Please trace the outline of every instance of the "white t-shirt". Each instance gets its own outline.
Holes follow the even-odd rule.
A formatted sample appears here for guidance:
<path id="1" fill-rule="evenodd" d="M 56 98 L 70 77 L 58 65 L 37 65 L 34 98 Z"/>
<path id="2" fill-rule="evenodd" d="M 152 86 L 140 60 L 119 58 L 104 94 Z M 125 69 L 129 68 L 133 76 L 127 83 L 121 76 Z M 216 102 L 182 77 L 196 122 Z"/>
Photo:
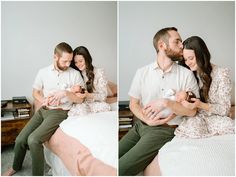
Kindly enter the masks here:
<path id="1" fill-rule="evenodd" d="M 70 67 L 65 71 L 58 71 L 55 69 L 53 64 L 49 66 L 41 69 L 40 69 L 35 79 L 33 86 L 33 88 L 38 90 L 42 90 L 43 92 L 44 97 L 46 97 L 50 94 L 57 91 L 62 90 L 62 88 L 68 88 L 73 86 L 74 85 L 80 85 L 84 88 L 84 83 L 79 71 L 76 70 Z M 61 108 L 65 110 L 69 110 L 71 108 L 72 104 L 71 102 L 66 102 L 56 107 L 54 106 L 48 106 L 51 108 Z"/>
<path id="2" fill-rule="evenodd" d="M 171 88 L 177 91 L 184 90 L 190 90 L 199 98 L 199 88 L 196 80 L 192 72 L 186 68 L 175 63 L 171 67 L 171 69 L 167 72 L 163 72 L 158 65 L 156 61 L 152 63 L 139 69 L 138 69 L 133 79 L 129 92 L 129 96 L 139 99 L 142 107 L 146 105 L 152 101 L 159 98 L 163 98 L 166 91 Z M 181 122 L 180 117 L 177 117 L 168 122 L 168 124 L 173 125 L 179 124 Z"/>

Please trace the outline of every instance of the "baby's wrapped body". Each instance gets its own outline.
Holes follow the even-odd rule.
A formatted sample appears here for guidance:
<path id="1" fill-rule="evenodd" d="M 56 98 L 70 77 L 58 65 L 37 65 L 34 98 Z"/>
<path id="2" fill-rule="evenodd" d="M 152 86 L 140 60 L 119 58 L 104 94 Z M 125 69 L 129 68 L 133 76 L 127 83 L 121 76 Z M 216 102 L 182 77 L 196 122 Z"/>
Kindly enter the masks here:
<path id="1" fill-rule="evenodd" d="M 187 102 L 191 102 L 191 98 L 195 98 L 196 97 L 195 94 L 189 91 L 175 91 L 172 89 L 168 89 L 165 94 L 164 97 L 165 98 L 167 98 L 171 100 L 176 101 L 180 103 L 184 100 L 189 101 Z M 162 110 L 156 115 L 160 118 L 165 118 L 171 115 L 172 113 L 173 115 L 173 111 L 170 109 L 168 108 L 166 108 Z M 160 110 L 162 106 L 163 105 L 160 105 Z"/>

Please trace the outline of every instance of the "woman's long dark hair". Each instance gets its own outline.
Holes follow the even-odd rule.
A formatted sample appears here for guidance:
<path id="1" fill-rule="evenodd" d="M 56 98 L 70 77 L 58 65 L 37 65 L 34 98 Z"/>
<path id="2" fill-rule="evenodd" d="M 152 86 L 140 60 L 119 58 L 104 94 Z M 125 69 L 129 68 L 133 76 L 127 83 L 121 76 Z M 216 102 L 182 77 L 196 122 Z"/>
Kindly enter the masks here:
<path id="1" fill-rule="evenodd" d="M 88 79 L 87 83 L 86 81 L 87 91 L 90 93 L 92 93 L 94 89 L 94 66 L 92 64 L 92 58 L 87 48 L 83 46 L 80 46 L 75 49 L 74 48 L 73 55 L 73 59 L 70 66 L 75 69 L 79 71 L 83 79 L 84 79 L 82 73 L 82 71 L 81 71 L 76 67 L 75 62 L 75 56 L 78 55 L 82 55 L 84 57 L 86 66 L 86 75 Z"/>
<path id="2" fill-rule="evenodd" d="M 212 80 L 211 74 L 212 70 L 212 66 L 210 62 L 211 56 L 209 51 L 205 43 L 200 37 L 196 36 L 192 36 L 184 41 L 183 44 L 183 48 L 185 49 L 189 49 L 194 50 L 195 55 L 196 57 L 196 61 L 198 66 L 198 70 L 199 76 L 203 84 L 203 86 L 204 87 L 200 88 L 200 95 L 201 101 L 206 102 L 207 102 L 208 96 L 208 94 Z M 194 74 L 199 84 L 199 80 L 198 80 L 196 71 L 194 71 Z M 180 63 L 188 68 L 184 62 L 183 60 L 182 62 Z"/>

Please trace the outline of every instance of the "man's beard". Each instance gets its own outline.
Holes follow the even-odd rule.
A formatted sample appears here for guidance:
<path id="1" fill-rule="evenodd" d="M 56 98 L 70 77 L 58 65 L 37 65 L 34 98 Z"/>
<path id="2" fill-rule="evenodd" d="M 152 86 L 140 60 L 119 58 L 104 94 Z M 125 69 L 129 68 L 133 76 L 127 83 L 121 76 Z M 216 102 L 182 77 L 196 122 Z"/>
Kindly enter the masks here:
<path id="1" fill-rule="evenodd" d="M 67 67 L 62 67 L 59 63 L 59 61 L 56 62 L 56 63 L 59 70 L 64 71 L 65 71 L 69 68 Z"/>
<path id="2" fill-rule="evenodd" d="M 173 61 L 179 61 L 183 60 L 183 57 L 182 52 L 176 52 L 171 49 L 168 47 L 165 51 L 167 56 Z"/>

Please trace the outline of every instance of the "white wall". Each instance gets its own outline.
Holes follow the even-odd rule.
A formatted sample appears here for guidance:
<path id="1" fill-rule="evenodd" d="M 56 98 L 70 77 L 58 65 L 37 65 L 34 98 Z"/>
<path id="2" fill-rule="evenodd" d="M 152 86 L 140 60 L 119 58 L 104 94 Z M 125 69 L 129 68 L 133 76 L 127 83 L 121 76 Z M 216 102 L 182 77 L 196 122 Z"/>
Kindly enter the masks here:
<path id="1" fill-rule="evenodd" d="M 39 69 L 52 63 L 53 61 L 53 52 L 56 45 L 63 41 L 67 42 L 74 48 L 80 45 L 86 46 L 90 51 L 93 58 L 93 62 L 95 66 L 105 68 L 108 79 L 116 83 L 117 81 L 117 2 L 2 2 L 1 6 L 2 14 L 2 41 L 1 45 L 2 55 L 1 54 L 2 61 L 1 65 L 2 73 L 2 88 L 1 99 L 10 99 L 14 96 L 27 96 L 31 101 L 32 97 L 32 85 Z"/>
<path id="2" fill-rule="evenodd" d="M 234 62 L 235 56 L 235 9 L 234 2 L 205 2 L 200 2 L 119 2 L 119 81 L 119 100 L 129 100 L 128 92 L 134 75 L 137 69 L 152 62 L 156 59 L 156 53 L 153 47 L 152 42 L 153 37 L 157 31 L 165 27 L 176 26 L 183 40 L 191 36 L 196 35 L 202 37 L 206 43 L 212 55 L 212 62 L 220 66 L 231 68 L 231 76 L 232 80 L 236 80 L 234 74 L 235 66 Z"/>

